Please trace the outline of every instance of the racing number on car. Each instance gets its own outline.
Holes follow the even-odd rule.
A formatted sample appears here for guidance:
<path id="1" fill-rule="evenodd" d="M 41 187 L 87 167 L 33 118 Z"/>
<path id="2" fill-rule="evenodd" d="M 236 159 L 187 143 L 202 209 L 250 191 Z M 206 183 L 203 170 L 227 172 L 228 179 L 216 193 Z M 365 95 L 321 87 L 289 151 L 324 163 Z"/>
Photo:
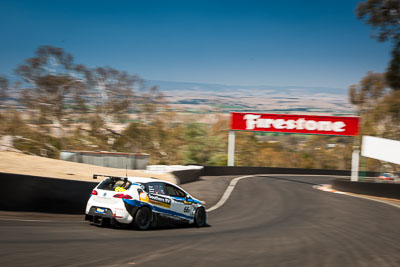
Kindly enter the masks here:
<path id="1" fill-rule="evenodd" d="M 189 207 L 185 206 L 184 209 L 184 213 L 189 213 L 190 209 L 189 211 Z"/>

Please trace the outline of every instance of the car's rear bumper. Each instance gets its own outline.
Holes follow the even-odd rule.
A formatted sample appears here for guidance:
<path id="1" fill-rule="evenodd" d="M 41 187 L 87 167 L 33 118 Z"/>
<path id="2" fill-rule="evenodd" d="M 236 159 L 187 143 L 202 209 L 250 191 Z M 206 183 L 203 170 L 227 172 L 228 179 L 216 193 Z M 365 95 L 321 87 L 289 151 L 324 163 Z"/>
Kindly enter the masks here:
<path id="1" fill-rule="evenodd" d="M 90 214 L 86 214 L 85 216 L 85 220 L 91 222 L 95 225 L 104 226 L 112 225 L 116 226 L 121 224 L 114 218 L 114 217 L 106 215 Z"/>
<path id="2" fill-rule="evenodd" d="M 106 205 L 103 203 L 94 203 L 94 201 L 89 201 L 86 208 L 86 212 L 85 214 L 90 218 L 92 218 L 92 222 L 96 223 L 95 222 L 99 217 L 101 221 L 104 218 L 110 220 L 114 220 L 119 223 L 124 224 L 130 224 L 133 220 L 133 219 L 132 215 L 128 212 L 123 203 L 120 203 L 123 205 Z"/>

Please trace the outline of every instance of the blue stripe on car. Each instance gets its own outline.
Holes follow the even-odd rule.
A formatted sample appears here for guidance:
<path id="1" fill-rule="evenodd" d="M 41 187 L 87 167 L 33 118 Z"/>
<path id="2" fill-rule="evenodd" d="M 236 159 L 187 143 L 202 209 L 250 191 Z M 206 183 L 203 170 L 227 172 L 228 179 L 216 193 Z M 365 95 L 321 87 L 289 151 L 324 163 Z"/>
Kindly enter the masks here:
<path id="1" fill-rule="evenodd" d="M 174 216 L 184 218 L 189 220 L 193 218 L 192 217 L 176 212 L 172 211 L 168 209 L 164 209 L 154 205 L 149 204 L 149 203 L 136 200 L 128 199 L 123 199 L 123 201 L 130 205 L 140 207 L 146 206 L 150 206 L 153 210 L 159 212 Z"/>
<path id="2" fill-rule="evenodd" d="M 183 197 L 181 197 L 172 196 L 170 197 L 176 200 L 179 200 L 183 202 L 184 201 L 192 202 L 198 204 L 202 204 L 201 202 L 195 199 L 189 198 L 191 199 L 187 199 Z"/>

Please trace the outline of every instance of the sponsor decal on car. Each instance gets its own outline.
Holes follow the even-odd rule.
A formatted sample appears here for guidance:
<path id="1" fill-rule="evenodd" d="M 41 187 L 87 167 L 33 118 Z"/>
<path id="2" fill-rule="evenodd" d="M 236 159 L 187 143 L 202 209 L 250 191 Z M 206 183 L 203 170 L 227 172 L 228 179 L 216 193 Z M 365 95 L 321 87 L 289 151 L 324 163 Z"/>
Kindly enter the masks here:
<path id="1" fill-rule="evenodd" d="M 97 208 L 96 211 L 96 213 L 105 213 L 105 209 L 101 208 Z"/>
<path id="2" fill-rule="evenodd" d="M 167 198 L 160 196 L 156 195 L 148 194 L 149 203 L 160 206 L 168 208 L 170 208 L 171 202 L 172 201 L 168 198 Z"/>
<path id="3" fill-rule="evenodd" d="M 149 202 L 149 198 L 147 193 L 143 192 L 142 191 L 139 195 L 139 200 L 143 201 L 144 202 Z"/>

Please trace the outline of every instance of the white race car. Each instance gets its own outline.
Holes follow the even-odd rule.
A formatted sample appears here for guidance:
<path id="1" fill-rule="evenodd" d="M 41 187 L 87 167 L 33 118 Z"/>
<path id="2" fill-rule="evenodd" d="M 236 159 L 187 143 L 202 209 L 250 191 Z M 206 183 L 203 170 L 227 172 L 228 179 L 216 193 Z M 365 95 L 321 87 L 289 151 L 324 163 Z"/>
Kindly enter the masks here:
<path id="1" fill-rule="evenodd" d="M 157 225 L 157 221 L 164 218 L 196 225 L 198 227 L 204 227 L 207 223 L 207 216 L 204 205 L 198 200 L 193 197 L 178 186 L 166 181 L 151 178 L 135 177 L 120 177 L 101 175 L 93 175 L 94 180 L 98 177 L 106 178 L 96 186 L 92 192 L 87 204 L 85 219 L 97 225 L 107 225 L 132 224 L 141 230 L 145 230 L 153 226 Z"/>

